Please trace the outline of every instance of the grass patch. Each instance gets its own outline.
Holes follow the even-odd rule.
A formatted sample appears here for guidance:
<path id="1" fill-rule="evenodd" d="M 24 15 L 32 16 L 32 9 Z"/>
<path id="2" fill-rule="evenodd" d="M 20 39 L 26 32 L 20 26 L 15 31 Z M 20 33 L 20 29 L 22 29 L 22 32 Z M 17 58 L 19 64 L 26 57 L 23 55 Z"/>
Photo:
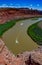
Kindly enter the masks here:
<path id="1" fill-rule="evenodd" d="M 12 20 L 3 24 L 0 24 L 0 38 L 3 34 L 3 33 L 16 24 L 16 21 Z"/>
<path id="2" fill-rule="evenodd" d="M 27 32 L 28 35 L 36 42 L 37 42 L 38 45 L 42 45 L 42 29 L 38 27 L 37 23 L 38 24 L 38 22 L 36 23 L 31 25 L 28 29 Z M 40 21 L 39 20 L 39 22 L 40 22 Z"/>

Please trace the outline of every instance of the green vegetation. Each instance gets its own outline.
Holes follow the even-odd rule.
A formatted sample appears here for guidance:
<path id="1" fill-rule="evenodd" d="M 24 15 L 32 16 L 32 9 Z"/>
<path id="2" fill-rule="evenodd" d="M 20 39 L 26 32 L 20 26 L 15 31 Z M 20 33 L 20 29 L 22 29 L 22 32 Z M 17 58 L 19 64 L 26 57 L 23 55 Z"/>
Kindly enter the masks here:
<path id="1" fill-rule="evenodd" d="M 12 20 L 14 21 L 10 20 L 12 21 L 7 22 L 3 24 L 0 24 L 0 38 L 2 36 L 5 31 L 6 31 L 14 25 L 15 25 L 16 21 Z"/>
<path id="2" fill-rule="evenodd" d="M 40 26 L 36 25 L 38 24 L 38 22 L 32 25 L 28 28 L 27 33 L 36 43 L 37 41 L 37 44 L 42 45 L 42 29 L 38 27 Z M 39 22 L 40 22 L 40 21 L 39 20 Z"/>

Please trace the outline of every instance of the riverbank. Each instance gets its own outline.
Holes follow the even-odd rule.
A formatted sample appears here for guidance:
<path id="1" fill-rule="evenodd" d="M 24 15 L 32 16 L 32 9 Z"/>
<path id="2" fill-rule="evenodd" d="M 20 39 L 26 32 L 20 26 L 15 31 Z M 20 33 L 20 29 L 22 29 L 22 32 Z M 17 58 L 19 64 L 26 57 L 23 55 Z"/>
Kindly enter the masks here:
<path id="1" fill-rule="evenodd" d="M 28 28 L 27 33 L 38 45 L 42 45 L 42 30 L 38 25 L 41 21 L 42 23 L 42 20 L 32 25 Z"/>
<path id="2" fill-rule="evenodd" d="M 20 19 L 22 18 L 18 19 L 15 19 L 4 22 L 6 23 L 0 24 L 0 38 L 3 34 L 3 33 L 12 27 L 16 24 L 16 22 L 22 21 L 27 19 L 36 20 L 40 17 L 32 17 L 30 18 L 24 18 Z"/>

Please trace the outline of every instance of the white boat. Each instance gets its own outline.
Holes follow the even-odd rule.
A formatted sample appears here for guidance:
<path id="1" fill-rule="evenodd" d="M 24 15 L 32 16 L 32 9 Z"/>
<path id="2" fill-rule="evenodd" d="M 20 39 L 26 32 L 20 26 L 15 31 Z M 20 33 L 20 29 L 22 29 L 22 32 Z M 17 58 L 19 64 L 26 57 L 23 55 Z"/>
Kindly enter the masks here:
<path id="1" fill-rule="evenodd" d="M 22 26 L 23 24 L 24 23 L 19 24 Z"/>
<path id="2" fill-rule="evenodd" d="M 16 38 L 16 43 L 20 43 L 19 42 Z"/>

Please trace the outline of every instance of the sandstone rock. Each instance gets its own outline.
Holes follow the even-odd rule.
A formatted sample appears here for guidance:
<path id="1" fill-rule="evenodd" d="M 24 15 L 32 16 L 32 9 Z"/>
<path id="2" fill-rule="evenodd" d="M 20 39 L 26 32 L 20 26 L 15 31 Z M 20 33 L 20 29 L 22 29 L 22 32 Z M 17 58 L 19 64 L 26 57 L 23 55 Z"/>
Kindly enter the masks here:
<path id="1" fill-rule="evenodd" d="M 28 51 L 21 54 L 19 54 L 16 56 L 21 57 L 22 57 L 26 65 L 42 65 L 42 47 L 39 47 L 38 49 L 31 51 L 33 52 L 28 52 Z"/>
<path id="2" fill-rule="evenodd" d="M 33 17 L 38 16 L 42 16 L 42 11 L 33 10 L 26 8 L 5 8 L 1 9 L 0 7 L 0 24 L 2 24 L 9 20 L 16 19 L 20 19 Z"/>
<path id="3" fill-rule="evenodd" d="M 42 65 L 42 47 L 39 47 L 41 48 L 37 48 L 39 49 L 35 51 L 36 52 L 31 54 L 31 59 L 32 63 L 34 63 L 36 65 Z"/>
<path id="4" fill-rule="evenodd" d="M 4 46 L 4 42 L 0 39 L 0 52 L 1 52 Z"/>

